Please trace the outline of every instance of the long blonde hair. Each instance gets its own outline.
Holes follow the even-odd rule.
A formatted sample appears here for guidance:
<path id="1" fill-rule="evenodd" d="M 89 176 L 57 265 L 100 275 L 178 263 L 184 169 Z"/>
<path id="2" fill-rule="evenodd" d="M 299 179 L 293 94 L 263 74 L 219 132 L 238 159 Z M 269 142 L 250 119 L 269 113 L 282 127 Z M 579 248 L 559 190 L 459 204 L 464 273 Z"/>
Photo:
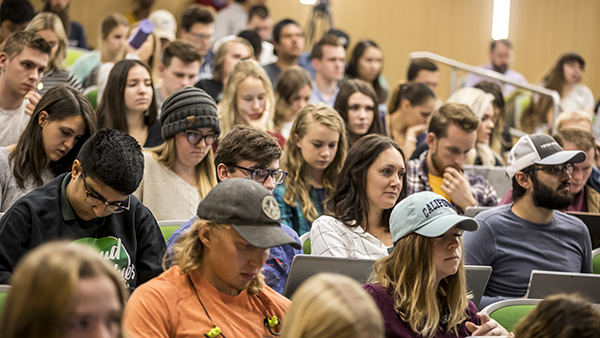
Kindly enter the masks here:
<path id="1" fill-rule="evenodd" d="M 49 30 L 56 34 L 58 41 L 58 49 L 53 59 L 49 60 L 49 69 L 57 69 L 61 70 L 65 68 L 64 63 L 66 56 L 66 51 L 68 44 L 68 39 L 61 20 L 58 15 L 48 12 L 40 12 L 31 20 L 25 29 L 27 31 L 37 33 L 44 30 Z"/>
<path id="2" fill-rule="evenodd" d="M 216 170 L 214 164 L 214 156 L 212 147 L 209 147 L 209 151 L 199 164 L 195 165 L 195 170 L 197 187 L 200 197 L 203 199 L 213 187 L 217 185 Z M 177 157 L 177 153 L 175 141 L 175 136 L 167 139 L 164 143 L 150 150 L 155 160 L 168 168 L 173 168 Z"/>
<path id="3" fill-rule="evenodd" d="M 468 318 L 466 310 L 468 306 L 466 287 L 466 279 L 464 269 L 464 255 L 461 255 L 457 273 L 447 277 L 440 281 L 438 289 L 434 289 L 436 278 L 436 271 L 433 259 L 433 239 L 415 233 L 411 233 L 396 243 L 391 254 L 375 262 L 373 273 L 369 279 L 369 283 L 377 283 L 393 292 L 395 310 L 401 320 L 407 323 L 414 332 L 424 337 L 433 338 L 440 327 L 440 314 L 444 308 L 448 310 L 449 319 L 446 327 L 448 332 L 458 333 L 459 325 Z M 460 239 L 460 245 L 463 253 L 464 247 Z"/>
<path id="4" fill-rule="evenodd" d="M 346 276 L 330 273 L 320 273 L 308 279 L 300 286 L 291 299 L 293 303 L 288 310 L 281 335 L 282 338 L 311 338 L 315 337 L 324 338 L 353 337 L 370 338 L 383 338 L 385 333 L 383 319 L 374 301 L 360 286 L 357 282 Z"/>
<path id="5" fill-rule="evenodd" d="M 272 86 L 268 77 L 264 69 L 254 59 L 250 59 L 240 61 L 235 65 L 230 75 L 226 86 L 224 90 L 223 98 L 221 102 L 221 109 L 220 113 L 221 123 L 221 138 L 234 128 L 233 127 L 238 124 L 249 124 L 245 121 L 243 121 L 238 117 L 237 97 L 239 84 L 247 78 L 252 77 L 261 80 L 267 93 L 267 101 L 265 111 L 260 122 L 260 129 L 268 132 L 274 130 L 273 122 L 274 108 L 274 98 Z"/>
<path id="6" fill-rule="evenodd" d="M 164 266 L 174 264 L 179 265 L 180 269 L 183 274 L 189 274 L 193 271 L 200 269 L 203 262 L 204 246 L 199 237 L 199 232 L 201 228 L 207 227 L 213 236 L 220 236 L 223 230 L 232 229 L 229 225 L 216 223 L 216 222 L 205 220 L 198 218 L 194 222 L 189 230 L 181 236 L 173 248 L 173 255 L 174 261 L 170 263 L 168 253 L 165 254 L 165 258 L 163 264 Z M 250 295 L 260 294 L 265 285 L 263 273 L 259 272 L 255 278 L 250 284 L 247 289 L 247 293 Z"/>
<path id="7" fill-rule="evenodd" d="M 284 152 L 280 166 L 290 174 L 285 184 L 284 202 L 294 207 L 300 203 L 304 217 L 310 222 L 314 221 L 319 215 L 316 207 L 311 201 L 309 193 L 311 186 L 305 175 L 307 165 L 296 143 L 306 135 L 310 126 L 319 123 L 336 132 L 340 135 L 336 154 L 332 162 L 325 170 L 323 176 L 323 185 L 325 189 L 325 199 L 323 203 L 326 210 L 334 196 L 338 177 L 346 157 L 347 147 L 346 131 L 344 122 L 337 112 L 324 104 L 309 104 L 299 112 L 293 125 Z"/>
<path id="8" fill-rule="evenodd" d="M 1 328 L 3 332 L 2 336 L 8 338 L 37 337 L 61 338 L 66 336 L 67 322 L 72 314 L 78 286 L 81 280 L 86 279 L 107 276 L 114 285 L 122 310 L 125 304 L 126 294 L 121 279 L 107 261 L 103 260 L 97 251 L 85 245 L 62 241 L 47 243 L 33 250 L 22 259 L 15 270 L 13 276 L 11 289 L 5 302 Z"/>

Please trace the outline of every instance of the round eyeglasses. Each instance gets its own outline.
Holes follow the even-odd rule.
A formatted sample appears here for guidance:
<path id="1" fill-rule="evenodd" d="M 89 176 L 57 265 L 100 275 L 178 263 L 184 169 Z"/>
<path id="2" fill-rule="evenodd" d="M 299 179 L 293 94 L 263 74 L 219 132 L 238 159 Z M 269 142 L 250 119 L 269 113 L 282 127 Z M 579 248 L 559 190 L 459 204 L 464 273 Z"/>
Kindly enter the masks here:
<path id="1" fill-rule="evenodd" d="M 204 140 L 206 145 L 210 145 L 214 144 L 214 143 L 218 137 L 219 136 L 215 134 L 211 134 L 203 135 L 202 133 L 195 131 L 185 131 L 188 143 L 192 145 L 196 145 L 198 144 L 203 140 Z"/>

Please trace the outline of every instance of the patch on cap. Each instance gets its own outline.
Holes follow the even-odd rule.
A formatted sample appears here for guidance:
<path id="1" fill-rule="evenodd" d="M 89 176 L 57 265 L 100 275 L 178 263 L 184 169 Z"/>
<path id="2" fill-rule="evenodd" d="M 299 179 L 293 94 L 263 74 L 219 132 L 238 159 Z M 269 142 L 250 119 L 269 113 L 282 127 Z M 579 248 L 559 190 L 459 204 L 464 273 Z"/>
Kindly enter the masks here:
<path id="1" fill-rule="evenodd" d="M 273 220 L 278 220 L 280 217 L 280 210 L 279 206 L 277 202 L 273 196 L 266 196 L 263 198 L 262 205 L 262 209 L 265 215 L 269 218 Z"/>

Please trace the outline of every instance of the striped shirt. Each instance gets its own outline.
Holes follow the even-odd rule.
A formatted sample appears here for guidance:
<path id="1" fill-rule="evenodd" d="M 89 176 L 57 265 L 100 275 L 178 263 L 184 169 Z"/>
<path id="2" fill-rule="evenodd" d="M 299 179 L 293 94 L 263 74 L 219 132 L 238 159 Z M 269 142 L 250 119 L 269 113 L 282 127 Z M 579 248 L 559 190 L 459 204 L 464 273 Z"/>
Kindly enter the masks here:
<path id="1" fill-rule="evenodd" d="M 44 74 L 42 79 L 36 88 L 36 92 L 43 96 L 48 90 L 57 85 L 62 84 L 66 84 L 82 92 L 83 86 L 79 81 L 73 74 L 66 70 L 61 70 L 53 68 Z"/>
<path id="2" fill-rule="evenodd" d="M 428 150 L 422 153 L 418 159 L 410 160 L 407 165 L 407 175 L 408 195 L 423 191 L 432 191 L 429 181 L 426 157 L 428 153 Z M 498 205 L 498 199 L 495 190 L 486 179 L 479 175 L 471 174 L 467 172 L 463 172 L 469 183 L 471 188 L 471 192 L 477 201 L 477 206 L 494 206 Z M 464 211 L 459 207 L 453 203 L 452 203 L 458 214 L 464 214 Z"/>

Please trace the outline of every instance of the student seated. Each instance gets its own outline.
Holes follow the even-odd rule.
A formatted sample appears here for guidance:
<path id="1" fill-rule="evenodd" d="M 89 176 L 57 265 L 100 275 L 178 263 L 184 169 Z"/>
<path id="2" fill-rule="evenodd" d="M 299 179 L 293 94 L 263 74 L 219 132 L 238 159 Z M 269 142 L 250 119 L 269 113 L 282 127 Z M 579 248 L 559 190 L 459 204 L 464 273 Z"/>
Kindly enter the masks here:
<path id="1" fill-rule="evenodd" d="M 373 338 L 383 338 L 385 333 L 382 316 L 373 300 L 360 286 L 356 281 L 349 277 L 332 273 L 319 273 L 303 282 L 291 298 L 292 303 L 286 316 L 281 338 L 307 338 L 311 337 L 328 338 L 350 337 Z"/>
<path id="2" fill-rule="evenodd" d="M 142 178 L 144 162 L 140 146 L 131 136 L 115 130 L 104 129 L 98 132 L 83 145 L 72 166 L 72 172 L 62 174 L 47 184 L 31 192 L 16 202 L 0 220 L 0 284 L 7 284 L 17 263 L 29 250 L 50 240 L 61 239 L 92 244 L 100 251 L 103 258 L 110 261 L 119 274 L 126 287 L 134 288 L 162 272 L 161 259 L 165 250 L 164 239 L 152 214 L 138 199 L 130 195 L 138 186 Z"/>
<path id="3" fill-rule="evenodd" d="M 347 80 L 341 87 L 334 104 L 334 109 L 338 112 L 345 122 L 348 135 L 348 148 L 350 148 L 357 140 L 366 135 L 373 134 L 377 134 L 384 135 L 384 130 L 381 125 L 380 116 L 376 95 L 372 88 L 366 83 L 360 80 Z"/>
<path id="4" fill-rule="evenodd" d="M 250 179 L 262 184 L 266 188 L 271 191 L 278 185 L 284 183 L 288 173 L 279 169 L 279 161 L 282 152 L 275 138 L 264 132 L 250 126 L 238 125 L 222 139 L 215 156 L 215 164 L 218 182 L 233 178 L 243 178 Z M 270 248 L 269 256 L 262 271 L 265 277 L 265 283 L 278 292 L 282 294 L 293 258 L 303 251 L 287 244 Z M 182 235 L 187 232 L 196 219 L 196 216 L 176 230 L 167 242 L 169 253 L 172 257 L 173 248 Z M 281 224 L 281 228 L 299 243 L 298 236 L 295 231 L 285 224 Z"/>
<path id="5" fill-rule="evenodd" d="M 300 110 L 309 104 L 312 90 L 312 80 L 306 70 L 298 66 L 293 66 L 282 72 L 274 86 L 275 96 L 275 105 L 274 122 L 275 130 L 281 133 L 286 140 L 290 137 L 292 126 Z"/>
<path id="6" fill-rule="evenodd" d="M 436 102 L 435 94 L 428 86 L 420 82 L 405 84 L 399 82 L 393 88 L 390 101 L 388 107 L 389 114 L 385 118 L 386 133 L 396 141 L 401 147 L 406 156 L 410 157 L 417 147 L 417 144 L 425 142 L 429 122 L 435 108 Z"/>
<path id="7" fill-rule="evenodd" d="M 154 92 L 152 76 L 148 67 L 143 62 L 136 60 L 122 60 L 115 64 L 110 73 L 106 89 L 103 94 L 102 100 L 97 110 L 99 127 L 116 129 L 127 133 L 134 137 L 142 147 L 149 148 L 157 146 L 164 142 L 161 136 L 161 128 L 158 119 L 158 110 Z"/>
<path id="8" fill-rule="evenodd" d="M 44 71 L 48 66 L 51 47 L 42 37 L 31 32 L 18 32 L 5 39 L 0 57 L 0 148 L 15 144 L 29 121 L 34 107 L 42 97 L 34 91 L 41 79 Z"/>
<path id="9" fill-rule="evenodd" d="M 512 198 L 513 203 L 479 213 L 476 218 L 481 228 L 476 232 L 465 234 L 466 263 L 476 265 L 490 265 L 493 270 L 480 304 L 482 307 L 507 298 L 523 297 L 526 293 L 532 270 L 541 270 L 586 273 L 592 273 L 591 241 L 588 229 L 580 219 L 557 211 L 567 208 L 572 203 L 571 183 L 574 164 L 583 162 L 587 159 L 584 151 L 565 151 L 551 136 L 544 134 L 534 134 L 521 137 L 509 153 L 509 164 L 506 171 L 512 182 L 513 191 Z"/>
<path id="10" fill-rule="evenodd" d="M 464 231 L 475 231 L 478 227 L 478 223 L 471 218 L 458 215 L 450 203 L 441 196 L 432 192 L 419 192 L 408 197 L 399 203 L 393 210 L 390 217 L 390 234 L 394 245 L 390 255 L 375 262 L 369 284 L 362 286 L 374 298 L 384 318 L 387 337 L 458 337 L 510 335 L 505 329 L 487 315 L 478 313 L 476 306 L 469 299 L 466 289 L 463 248 L 461 237 Z"/>
<path id="11" fill-rule="evenodd" d="M 67 49 L 69 42 L 60 18 L 56 14 L 48 12 L 39 12 L 27 26 L 25 31 L 33 32 L 43 37 L 52 47 L 47 69 L 45 71 L 42 79 L 36 88 L 36 92 L 43 96 L 51 88 L 59 84 L 66 84 L 76 89 L 81 91 L 83 87 L 80 81 L 70 72 L 66 70 L 64 62 L 66 57 Z"/>
<path id="12" fill-rule="evenodd" d="M 165 143 L 144 153 L 145 162 L 144 177 L 134 195 L 151 210 L 157 220 L 167 220 L 188 219 L 194 216 L 198 203 L 217 183 L 216 173 L 213 161 L 212 145 L 219 136 L 220 130 L 217 108 L 213 100 L 202 90 L 192 87 L 186 87 L 170 95 L 164 103 L 161 118 L 161 133 Z"/>
<path id="13" fill-rule="evenodd" d="M 275 131 L 273 123 L 274 109 L 274 100 L 273 89 L 265 71 L 255 60 L 249 59 L 236 63 L 225 87 L 220 109 L 221 125 L 224 136 L 238 124 L 243 124 L 251 126 L 267 132 L 276 138 L 281 147 L 284 147 L 285 140 L 281 134 Z"/>
<path id="14" fill-rule="evenodd" d="M 388 253 L 387 248 L 392 245 L 389 229 L 389 216 L 393 207 L 405 196 L 406 181 L 405 176 L 406 169 L 404 157 L 400 148 L 392 139 L 379 135 L 368 135 L 359 140 L 350 150 L 338 178 L 337 186 L 333 201 L 333 215 L 320 217 L 313 222 L 310 233 L 312 255 L 318 255 L 369 259 L 385 257 Z"/>
<path id="15" fill-rule="evenodd" d="M 30 120 L 16 145 L 5 148 L 0 148 L 0 212 L 4 212 L 20 198 L 32 190 L 46 184 L 57 176 L 70 170 L 76 156 L 84 142 L 96 132 L 97 123 L 95 113 L 87 99 L 77 90 L 65 85 L 57 85 L 47 92 L 36 106 Z"/>
<path id="16" fill-rule="evenodd" d="M 2 323 L 2 336 L 6 338 L 37 337 L 108 337 L 113 338 L 122 337 L 121 328 L 121 318 L 127 295 L 119 275 L 95 250 L 87 245 L 64 242 L 53 242 L 44 244 L 28 253 L 17 266 L 12 280 L 13 284 L 4 304 Z"/>
<path id="17" fill-rule="evenodd" d="M 281 229 L 277 203 L 271 193 L 259 183 L 248 179 L 232 178 L 219 183 L 198 206 L 198 218 L 187 233 L 182 236 L 174 248 L 175 265 L 156 278 L 140 287 L 130 297 L 124 313 L 124 324 L 127 334 L 133 337 L 165 337 L 202 336 L 215 337 L 219 335 L 231 337 L 271 337 L 281 331 L 281 320 L 290 304 L 289 300 L 265 285 L 261 269 L 269 254 L 269 248 L 286 244 L 300 248 L 298 243 Z"/>
<path id="18" fill-rule="evenodd" d="M 323 103 L 307 105 L 298 115 L 292 129 L 291 137 L 287 141 L 281 167 L 290 174 L 290 178 L 284 183 L 275 188 L 274 195 L 278 202 L 282 213 L 282 222 L 291 227 L 300 235 L 310 231 L 311 223 L 327 210 L 334 198 L 335 186 L 346 156 L 346 132 L 343 121 L 337 112 Z"/>

